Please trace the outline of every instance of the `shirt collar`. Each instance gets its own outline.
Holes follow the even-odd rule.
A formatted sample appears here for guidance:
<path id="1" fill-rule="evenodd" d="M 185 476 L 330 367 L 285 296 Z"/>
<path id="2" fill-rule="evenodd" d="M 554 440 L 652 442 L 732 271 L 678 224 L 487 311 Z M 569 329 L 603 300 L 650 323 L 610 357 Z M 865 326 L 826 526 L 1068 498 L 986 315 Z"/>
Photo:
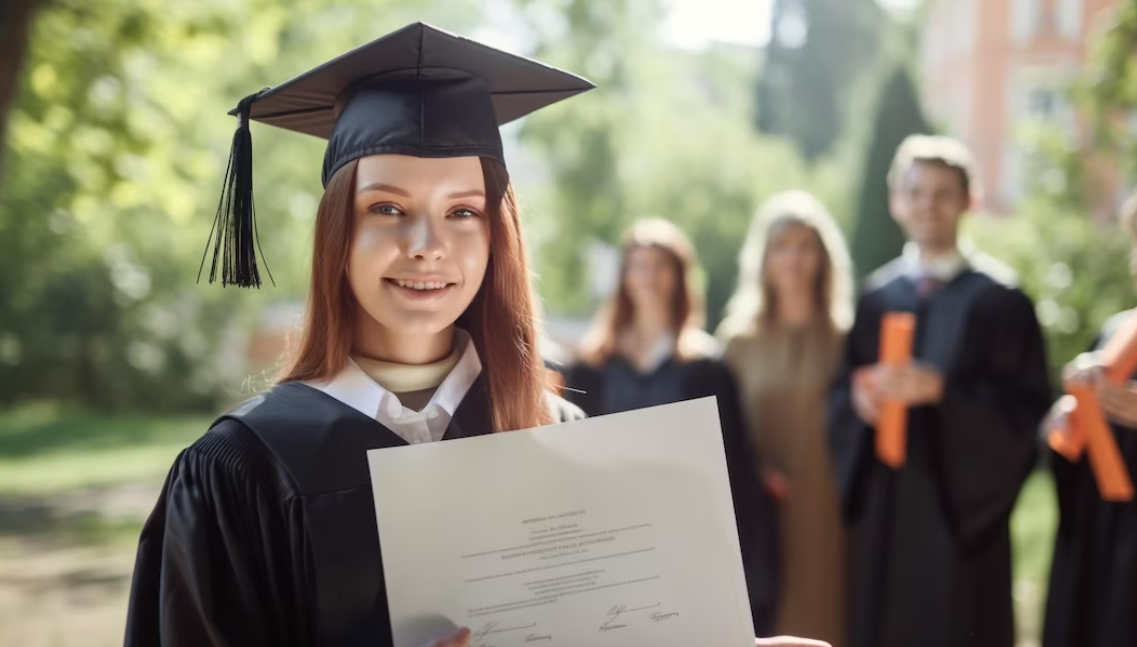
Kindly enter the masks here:
<path id="1" fill-rule="evenodd" d="M 330 381 L 310 383 L 310 385 L 373 419 L 399 418 L 391 415 L 397 407 L 401 412 L 402 407 L 395 395 L 369 377 L 354 361 L 350 359 L 343 369 Z M 455 344 L 462 347 L 460 359 L 435 392 L 426 408 L 435 405 L 452 416 L 480 374 L 483 367 L 470 335 L 465 330 L 455 329 Z"/>
<path id="2" fill-rule="evenodd" d="M 951 253 L 934 259 L 922 259 L 918 246 L 914 243 L 908 242 L 903 249 L 903 258 L 905 274 L 912 279 L 927 277 L 936 279 L 944 283 L 948 283 L 970 266 L 967 257 L 957 246 Z"/>

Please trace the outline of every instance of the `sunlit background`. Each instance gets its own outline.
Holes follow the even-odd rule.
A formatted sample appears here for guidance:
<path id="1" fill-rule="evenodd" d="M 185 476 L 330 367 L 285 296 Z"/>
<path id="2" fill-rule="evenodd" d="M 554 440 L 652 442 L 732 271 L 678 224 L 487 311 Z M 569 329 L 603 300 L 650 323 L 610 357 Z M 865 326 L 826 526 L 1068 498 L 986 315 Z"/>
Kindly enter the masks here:
<path id="1" fill-rule="evenodd" d="M 213 414 L 268 384 L 303 306 L 322 151 L 318 140 L 253 125 L 260 238 L 276 287 L 241 292 L 195 282 L 235 123 L 225 113 L 239 98 L 412 21 L 422 20 L 588 76 L 599 89 L 505 128 L 507 155 L 522 201 L 551 343 L 571 348 L 611 284 L 614 243 L 625 225 L 646 215 L 670 218 L 691 233 L 700 254 L 712 328 L 734 286 L 738 246 L 757 203 L 780 189 L 805 188 L 823 199 L 845 227 L 861 277 L 899 252 L 902 239 L 887 214 L 884 174 L 897 144 L 909 133 L 935 131 L 960 137 L 974 150 L 982 166 L 983 210 L 966 225 L 972 242 L 1017 268 L 1044 324 L 1055 369 L 1087 346 L 1106 317 L 1134 303 L 1125 241 L 1114 221 L 1132 176 L 1137 6 L 1129 0 L 303 0 L 3 0 L 0 4 L 0 593 L 0 643 L 32 647 L 119 644 L 135 541 L 175 453 L 205 430 Z M 1042 471 L 1028 483 L 1015 516 L 1016 592 L 1021 644 L 1036 644 L 1056 512 Z"/>

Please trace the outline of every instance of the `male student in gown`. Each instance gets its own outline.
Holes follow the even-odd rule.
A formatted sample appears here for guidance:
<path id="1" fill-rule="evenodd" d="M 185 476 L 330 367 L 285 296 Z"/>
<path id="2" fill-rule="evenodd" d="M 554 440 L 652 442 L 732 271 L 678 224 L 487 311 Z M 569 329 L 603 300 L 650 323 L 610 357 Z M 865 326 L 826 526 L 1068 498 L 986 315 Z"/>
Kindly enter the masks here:
<path id="1" fill-rule="evenodd" d="M 973 205 L 976 189 L 971 156 L 961 143 L 942 137 L 913 136 L 901 145 L 889 176 L 891 212 L 909 239 L 902 256 L 876 271 L 865 286 L 831 397 L 830 430 L 841 490 L 843 513 L 856 530 L 849 647 L 1012 647 L 1014 642 L 1009 516 L 1021 486 L 1034 465 L 1038 425 L 1052 402 L 1043 340 L 1030 299 L 1014 286 L 1012 273 L 992 258 L 962 249 L 957 238 L 960 221 Z M 896 470 L 884 464 L 875 453 L 876 424 L 884 401 L 907 404 L 905 461 Z M 882 315 L 898 311 L 915 313 L 916 323 L 911 362 L 901 365 L 878 364 Z"/>

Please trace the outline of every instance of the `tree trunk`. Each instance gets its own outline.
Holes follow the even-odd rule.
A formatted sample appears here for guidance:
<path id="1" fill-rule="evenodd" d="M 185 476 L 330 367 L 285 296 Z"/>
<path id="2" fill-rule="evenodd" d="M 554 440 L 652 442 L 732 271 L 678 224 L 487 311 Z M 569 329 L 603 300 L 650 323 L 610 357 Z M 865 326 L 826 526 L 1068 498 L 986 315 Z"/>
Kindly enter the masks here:
<path id="1" fill-rule="evenodd" d="M 20 78 L 27 52 L 34 15 L 41 0 L 0 0 L 0 178 L 2 178 L 4 144 L 6 140 L 8 117 L 16 98 Z"/>

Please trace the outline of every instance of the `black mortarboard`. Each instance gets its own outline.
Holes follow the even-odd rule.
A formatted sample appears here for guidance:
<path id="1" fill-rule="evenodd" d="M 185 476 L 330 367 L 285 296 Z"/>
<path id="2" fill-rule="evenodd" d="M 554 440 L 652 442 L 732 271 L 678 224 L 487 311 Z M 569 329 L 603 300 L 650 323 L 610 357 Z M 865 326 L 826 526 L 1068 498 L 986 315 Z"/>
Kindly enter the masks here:
<path id="1" fill-rule="evenodd" d="M 507 53 L 422 23 L 416 23 L 366 44 L 293 79 L 242 99 L 232 112 L 238 120 L 221 199 L 210 239 L 214 250 L 209 282 L 216 280 L 220 258 L 221 282 L 246 287 L 261 285 L 256 263 L 256 236 L 252 189 L 252 155 L 249 120 L 328 139 L 322 175 L 324 186 L 339 168 L 351 161 L 375 154 L 400 154 L 421 157 L 487 157 L 504 163 L 499 126 L 546 106 L 595 87 L 587 80 L 532 60 Z"/>

